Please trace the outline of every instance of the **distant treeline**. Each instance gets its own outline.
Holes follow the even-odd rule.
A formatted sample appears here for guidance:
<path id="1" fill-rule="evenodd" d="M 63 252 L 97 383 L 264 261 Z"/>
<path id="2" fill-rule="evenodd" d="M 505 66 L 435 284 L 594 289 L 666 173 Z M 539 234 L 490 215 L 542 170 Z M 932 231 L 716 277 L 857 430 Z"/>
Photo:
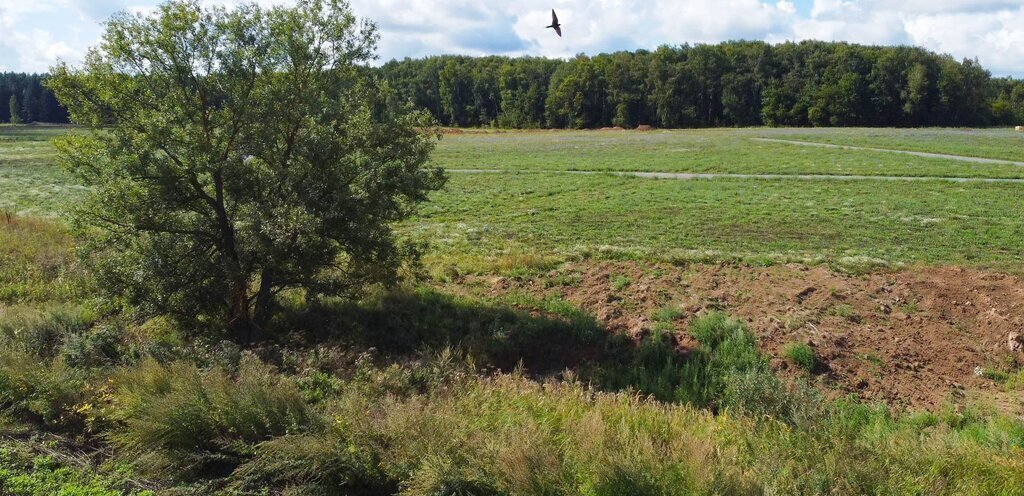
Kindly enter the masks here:
<path id="1" fill-rule="evenodd" d="M 0 122 L 43 122 L 64 123 L 68 122 L 68 112 L 57 103 L 57 99 L 49 89 L 42 85 L 47 76 L 36 74 L 23 74 L 12 72 L 2 72 L 0 76 Z M 16 118 L 12 121 L 11 116 L 12 111 L 16 114 Z"/>
<path id="2" fill-rule="evenodd" d="M 397 92 L 395 105 L 408 104 L 428 110 L 442 125 L 465 127 L 490 126 L 510 128 L 596 128 L 614 126 L 630 128 L 643 124 L 667 128 L 733 126 L 982 126 L 1024 124 L 1024 80 L 994 78 L 974 60 L 956 60 L 918 47 L 884 47 L 813 41 L 772 45 L 762 42 L 737 41 L 713 45 L 690 45 L 589 56 L 580 55 L 567 61 L 533 57 L 499 57 L 438 56 L 389 62 L 377 70 Z M 0 72 L 0 122 L 11 122 L 12 109 L 18 113 L 18 122 L 68 123 L 68 114 L 44 85 L 45 75 Z"/>
<path id="3" fill-rule="evenodd" d="M 590 56 L 580 55 L 568 61 L 534 58 L 442 56 L 388 62 L 379 70 L 399 94 L 398 100 L 428 110 L 443 126 L 493 126 L 513 128 L 596 128 L 614 126 L 629 128 L 644 124 L 667 128 L 730 126 L 982 126 L 1024 124 L 1024 80 L 995 79 L 974 60 L 960 61 L 919 48 L 864 46 L 845 43 L 817 42 L 771 44 L 741 41 L 710 45 L 682 46 Z"/>

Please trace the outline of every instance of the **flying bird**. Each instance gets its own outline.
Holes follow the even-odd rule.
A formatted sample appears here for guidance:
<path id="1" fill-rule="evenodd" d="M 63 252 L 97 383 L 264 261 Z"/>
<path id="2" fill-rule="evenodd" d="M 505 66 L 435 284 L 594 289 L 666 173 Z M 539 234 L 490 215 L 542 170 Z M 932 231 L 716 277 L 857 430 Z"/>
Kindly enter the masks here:
<path id="1" fill-rule="evenodd" d="M 552 11 L 552 24 L 545 28 L 553 28 L 560 38 L 562 35 L 561 26 L 559 22 L 558 18 L 553 8 Z"/>

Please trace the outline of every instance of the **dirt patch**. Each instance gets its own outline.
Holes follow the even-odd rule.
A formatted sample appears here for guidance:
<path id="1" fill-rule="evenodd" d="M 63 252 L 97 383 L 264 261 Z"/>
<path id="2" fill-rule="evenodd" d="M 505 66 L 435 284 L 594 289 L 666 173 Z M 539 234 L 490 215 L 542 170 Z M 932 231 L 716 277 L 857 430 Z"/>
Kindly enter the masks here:
<path id="1" fill-rule="evenodd" d="M 647 125 L 640 125 L 635 129 L 638 131 L 653 131 L 657 129 L 653 126 Z"/>
<path id="2" fill-rule="evenodd" d="M 1000 386 L 976 372 L 1020 366 L 1024 355 L 1008 346 L 1009 335 L 1024 332 L 1024 281 L 1011 275 L 960 268 L 917 268 L 899 272 L 854 276 L 834 272 L 826 268 L 794 265 L 759 267 L 724 265 L 691 265 L 683 267 L 664 264 L 589 261 L 570 264 L 539 279 L 525 281 L 502 278 L 482 280 L 494 297 L 517 290 L 542 298 L 560 297 L 590 312 L 605 328 L 637 339 L 652 332 L 658 309 L 673 309 L 680 316 L 672 323 L 679 343 L 692 343 L 685 334 L 689 320 L 705 311 L 720 310 L 746 321 L 782 375 L 802 374 L 782 358 L 781 349 L 790 342 L 811 344 L 820 360 L 813 379 L 834 397 L 852 394 L 866 400 L 885 401 L 893 405 L 935 408 L 970 391 L 998 392 Z"/>

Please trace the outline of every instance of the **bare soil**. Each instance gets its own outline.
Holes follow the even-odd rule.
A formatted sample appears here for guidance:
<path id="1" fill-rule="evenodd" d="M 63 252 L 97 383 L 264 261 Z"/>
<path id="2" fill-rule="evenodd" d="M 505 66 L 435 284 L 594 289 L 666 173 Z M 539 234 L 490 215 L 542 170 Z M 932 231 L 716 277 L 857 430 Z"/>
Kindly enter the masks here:
<path id="1" fill-rule="evenodd" d="M 773 367 L 784 376 L 805 374 L 783 358 L 781 349 L 790 342 L 804 342 L 813 347 L 820 361 L 812 380 L 831 396 L 853 395 L 869 401 L 884 401 L 891 405 L 934 409 L 976 391 L 1020 415 L 1021 395 L 1007 395 L 996 382 L 976 373 L 980 370 L 1014 370 L 1024 363 L 1024 355 L 1010 351 L 1008 335 L 1024 330 L 1024 280 L 1012 275 L 955 267 L 918 267 L 897 272 L 852 275 L 835 272 L 827 268 L 786 265 L 767 267 L 698 264 L 682 266 L 624 261 L 588 261 L 571 263 L 545 277 L 529 280 L 489 277 L 478 280 L 494 297 L 517 290 L 542 298 L 559 296 L 591 313 L 606 329 L 639 339 L 653 331 L 655 311 L 668 306 L 681 310 L 681 317 L 674 322 L 676 341 L 682 350 L 697 345 L 686 333 L 689 320 L 705 311 L 720 310 L 746 321 L 772 359 Z"/>

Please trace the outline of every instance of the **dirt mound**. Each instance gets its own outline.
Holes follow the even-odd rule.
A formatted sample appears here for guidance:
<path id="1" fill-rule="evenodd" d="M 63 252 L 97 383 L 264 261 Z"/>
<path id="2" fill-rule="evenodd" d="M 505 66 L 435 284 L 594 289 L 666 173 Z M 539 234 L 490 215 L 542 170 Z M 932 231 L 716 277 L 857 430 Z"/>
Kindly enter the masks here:
<path id="1" fill-rule="evenodd" d="M 652 131 L 656 130 L 656 128 L 652 126 L 648 125 L 640 125 L 635 129 L 638 131 Z"/>
<path id="2" fill-rule="evenodd" d="M 625 129 L 621 127 L 617 126 L 613 126 L 615 127 L 605 127 L 598 129 L 601 131 L 624 131 Z"/>
<path id="3" fill-rule="evenodd" d="M 826 268 L 791 265 L 767 267 L 720 265 L 679 266 L 629 262 L 583 262 L 570 264 L 542 280 L 526 281 L 499 279 L 491 282 L 491 294 L 523 291 L 539 297 L 561 297 L 592 313 L 606 328 L 638 338 L 652 331 L 655 311 L 668 306 L 682 312 L 675 324 L 679 342 L 687 343 L 686 326 L 693 316 L 711 310 L 721 310 L 745 320 L 758 337 L 764 350 L 773 357 L 773 366 L 783 374 L 801 374 L 783 359 L 781 350 L 787 343 L 800 342 L 812 345 L 821 363 L 814 372 L 815 381 L 833 396 L 852 394 L 864 399 L 885 401 L 895 405 L 935 408 L 951 397 L 961 397 L 967 389 L 995 392 L 1000 386 L 975 372 L 1017 365 L 1024 356 L 1007 346 L 1011 333 L 1024 333 L 1024 281 L 1015 276 L 960 268 L 918 268 L 899 272 L 854 276 L 837 273 Z"/>

